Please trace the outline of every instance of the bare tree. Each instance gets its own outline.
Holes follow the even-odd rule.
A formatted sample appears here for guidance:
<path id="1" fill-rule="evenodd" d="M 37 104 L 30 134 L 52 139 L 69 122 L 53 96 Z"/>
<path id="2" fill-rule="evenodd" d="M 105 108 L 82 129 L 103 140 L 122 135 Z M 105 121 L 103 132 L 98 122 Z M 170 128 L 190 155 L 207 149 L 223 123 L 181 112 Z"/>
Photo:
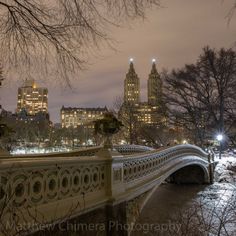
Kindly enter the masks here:
<path id="1" fill-rule="evenodd" d="M 195 139 L 201 146 L 206 138 L 212 137 L 216 132 L 229 133 L 235 123 L 236 117 L 236 101 L 234 92 L 236 87 L 236 53 L 231 49 L 222 49 L 218 51 L 206 47 L 196 63 L 191 65 L 187 65 L 182 69 L 172 71 L 172 73 L 166 73 L 165 78 L 166 83 L 165 87 L 166 93 L 166 102 L 168 103 L 170 112 L 172 116 L 178 124 L 188 130 L 195 135 Z"/>
<path id="2" fill-rule="evenodd" d="M 0 150 L 1 152 L 2 140 L 3 135 L 7 133 L 8 131 L 8 129 L 6 125 L 3 121 L 2 116 L 2 109 L 1 100 L 1 96 L 0 99 Z M 2 86 L 2 81 L 4 80 L 2 67 L 0 63 L 0 91 Z"/>
<path id="3" fill-rule="evenodd" d="M 127 23 L 127 19 L 144 18 L 146 9 L 159 5 L 159 0 L 104 0 L 98 1 L 76 0 L 72 1 L 64 0 L 6 0 L 0 0 L 0 32 L 1 58 L 6 66 L 20 70 L 20 68 L 27 66 L 26 71 L 33 65 L 37 65 L 41 72 L 57 72 L 69 81 L 68 74 L 78 68 L 82 69 L 87 55 L 91 51 L 91 47 L 95 46 L 99 48 L 99 41 L 110 43 L 108 33 L 109 26 L 120 26 Z"/>
<path id="4" fill-rule="evenodd" d="M 125 139 L 131 144 L 138 144 L 138 133 L 141 126 L 140 122 L 138 122 L 137 113 L 137 109 L 134 104 L 128 103 L 124 103 L 122 97 L 117 97 L 114 102 L 114 105 L 115 113 L 118 114 L 118 117 L 122 122 L 124 126 L 122 130 L 123 130 L 123 134 Z"/>
<path id="5" fill-rule="evenodd" d="M 143 125 L 139 130 L 139 134 L 141 139 L 144 140 L 146 145 L 151 146 L 155 148 L 157 148 L 169 146 L 177 144 L 176 142 L 181 142 L 182 138 L 181 133 L 176 130 L 172 128 L 167 125 L 161 123 L 158 125 Z"/>

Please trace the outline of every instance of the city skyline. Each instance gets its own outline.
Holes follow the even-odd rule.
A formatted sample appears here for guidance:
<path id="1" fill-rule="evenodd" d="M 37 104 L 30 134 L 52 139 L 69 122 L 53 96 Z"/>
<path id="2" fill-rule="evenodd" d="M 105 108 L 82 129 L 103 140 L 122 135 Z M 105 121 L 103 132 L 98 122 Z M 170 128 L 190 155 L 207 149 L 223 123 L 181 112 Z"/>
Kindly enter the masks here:
<path id="1" fill-rule="evenodd" d="M 117 53 L 111 50 L 105 49 L 100 52 L 101 58 L 97 58 L 91 59 L 91 65 L 87 71 L 80 72 L 79 79 L 72 81 L 72 90 L 68 89 L 64 92 L 62 86 L 51 83 L 44 85 L 49 88 L 49 112 L 54 123 L 59 121 L 60 109 L 62 105 L 87 107 L 104 106 L 112 107 L 115 96 L 123 96 L 123 81 L 129 65 L 129 58 L 133 57 L 136 70 L 141 82 L 141 100 L 146 100 L 146 82 L 151 69 L 152 58 L 156 58 L 158 71 L 160 71 L 164 68 L 172 69 L 184 66 L 185 63 L 195 62 L 201 51 L 204 46 L 209 45 L 216 48 L 224 47 L 228 48 L 234 45 L 236 36 L 233 30 L 235 23 L 234 17 L 228 26 L 226 17 L 234 1 L 223 2 L 219 1 L 208 1 L 207 3 L 203 1 L 185 1 L 181 0 L 181 4 L 167 2 L 165 4 L 166 8 L 162 8 L 150 11 L 145 22 L 134 24 L 131 30 L 127 28 L 116 30 L 111 36 L 118 41 L 117 45 Z M 16 91 L 23 81 L 19 81 L 16 85 L 14 79 L 7 77 L 1 92 L 2 107 L 8 110 L 15 111 L 17 94 Z M 43 82 L 38 81 L 39 85 Z"/>

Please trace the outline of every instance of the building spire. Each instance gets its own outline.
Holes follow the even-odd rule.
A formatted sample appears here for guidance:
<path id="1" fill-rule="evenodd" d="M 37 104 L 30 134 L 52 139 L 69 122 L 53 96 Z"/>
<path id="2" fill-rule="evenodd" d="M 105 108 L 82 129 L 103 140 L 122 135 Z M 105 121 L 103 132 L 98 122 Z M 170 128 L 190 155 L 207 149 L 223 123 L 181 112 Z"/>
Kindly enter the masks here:
<path id="1" fill-rule="evenodd" d="M 130 62 L 129 73 L 135 73 L 134 64 L 133 63 L 134 59 L 132 58 L 129 59 Z"/>
<path id="2" fill-rule="evenodd" d="M 124 101 L 125 103 L 129 103 L 138 104 L 140 100 L 140 82 L 138 76 L 135 71 L 133 62 L 133 58 L 130 58 L 129 62 L 130 62 L 128 74 L 127 72 L 126 77 L 124 83 Z"/>
<path id="3" fill-rule="evenodd" d="M 152 59 L 152 65 L 151 74 L 157 74 L 158 73 L 156 67 L 156 59 Z"/>
<path id="4" fill-rule="evenodd" d="M 151 105 L 155 106 L 159 105 L 161 100 L 162 94 L 162 82 L 159 74 L 156 67 L 156 59 L 152 59 L 152 64 L 151 73 L 149 74 L 148 83 L 148 103 Z"/>

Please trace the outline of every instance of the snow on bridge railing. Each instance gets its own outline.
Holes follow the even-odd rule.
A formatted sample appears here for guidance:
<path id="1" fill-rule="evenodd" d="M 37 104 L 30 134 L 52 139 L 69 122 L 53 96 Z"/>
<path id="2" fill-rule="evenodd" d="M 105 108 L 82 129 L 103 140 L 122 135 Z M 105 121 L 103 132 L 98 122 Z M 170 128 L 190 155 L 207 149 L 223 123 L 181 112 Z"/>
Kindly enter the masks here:
<path id="1" fill-rule="evenodd" d="M 183 144 L 185 145 L 180 145 L 160 150 L 155 150 L 145 153 L 127 156 L 123 161 L 124 178 L 124 182 L 128 182 L 138 178 L 140 178 L 149 174 L 161 168 L 171 160 L 175 159 L 181 156 L 192 156 L 190 155 L 196 156 L 202 158 L 206 161 L 208 161 L 208 156 L 209 154 L 205 152 L 200 148 L 196 146 L 187 144 Z"/>
<path id="2" fill-rule="evenodd" d="M 102 146 L 96 146 L 92 147 L 89 147 L 77 149 L 71 151 L 65 152 L 46 153 L 34 154 L 20 154 L 14 155 L 0 156 L 0 159 L 9 157 L 17 157 L 17 158 L 21 157 L 25 158 L 29 158 L 36 157 L 34 158 L 41 157 L 68 157 L 77 156 L 75 157 L 84 156 L 95 156 L 98 151 L 101 150 Z M 114 145 L 114 149 L 115 149 L 120 153 L 123 155 L 128 155 L 137 153 L 141 153 L 149 151 L 154 150 L 153 148 L 145 146 L 137 145 Z"/>

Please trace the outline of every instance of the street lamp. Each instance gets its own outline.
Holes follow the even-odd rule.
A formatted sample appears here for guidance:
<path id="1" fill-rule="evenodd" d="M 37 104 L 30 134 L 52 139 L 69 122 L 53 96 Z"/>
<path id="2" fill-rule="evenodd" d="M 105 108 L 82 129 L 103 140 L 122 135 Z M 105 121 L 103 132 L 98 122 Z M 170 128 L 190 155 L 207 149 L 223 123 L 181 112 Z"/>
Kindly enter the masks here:
<path id="1" fill-rule="evenodd" d="M 222 134 L 218 134 L 217 137 L 216 137 L 220 145 L 219 149 L 220 147 L 219 152 L 219 159 L 221 159 L 222 148 L 222 144 L 223 136 Z"/>

